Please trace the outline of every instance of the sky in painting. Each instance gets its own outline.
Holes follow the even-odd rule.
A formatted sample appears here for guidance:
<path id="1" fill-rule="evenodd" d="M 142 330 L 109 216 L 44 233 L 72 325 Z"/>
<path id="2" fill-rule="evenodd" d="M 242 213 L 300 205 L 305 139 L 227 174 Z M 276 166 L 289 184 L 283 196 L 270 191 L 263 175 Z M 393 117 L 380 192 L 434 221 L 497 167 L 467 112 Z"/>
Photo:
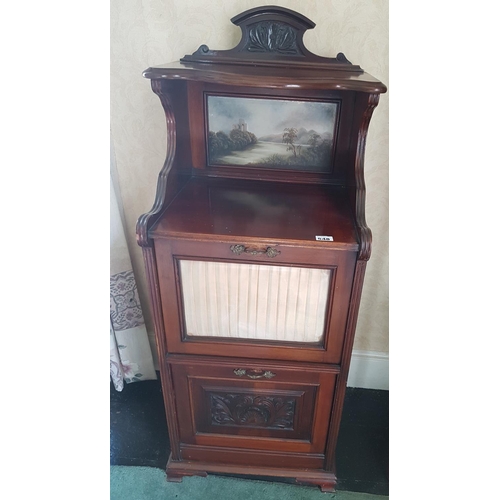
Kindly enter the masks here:
<path id="1" fill-rule="evenodd" d="M 328 103 L 266 99 L 242 98 L 236 97 L 208 96 L 209 130 L 215 132 L 222 131 L 228 134 L 232 129 L 234 124 L 238 123 L 239 119 L 243 119 L 248 125 L 248 131 L 254 133 L 258 138 L 266 135 L 283 133 L 283 129 L 289 127 L 299 128 L 303 127 L 307 130 L 315 130 L 318 134 L 328 133 L 332 134 L 337 104 L 333 103 Z"/>

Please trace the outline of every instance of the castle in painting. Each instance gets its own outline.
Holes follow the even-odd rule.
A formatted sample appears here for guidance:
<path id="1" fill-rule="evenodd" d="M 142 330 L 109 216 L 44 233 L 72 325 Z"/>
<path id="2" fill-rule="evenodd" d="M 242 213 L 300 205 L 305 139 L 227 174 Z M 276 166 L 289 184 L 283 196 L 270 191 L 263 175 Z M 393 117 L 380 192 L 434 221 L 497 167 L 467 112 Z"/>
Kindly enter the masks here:
<path id="1" fill-rule="evenodd" d="M 247 125 L 247 124 L 244 120 L 240 118 L 238 123 L 237 124 L 233 124 L 233 130 L 239 130 L 243 132 L 248 132 Z"/>

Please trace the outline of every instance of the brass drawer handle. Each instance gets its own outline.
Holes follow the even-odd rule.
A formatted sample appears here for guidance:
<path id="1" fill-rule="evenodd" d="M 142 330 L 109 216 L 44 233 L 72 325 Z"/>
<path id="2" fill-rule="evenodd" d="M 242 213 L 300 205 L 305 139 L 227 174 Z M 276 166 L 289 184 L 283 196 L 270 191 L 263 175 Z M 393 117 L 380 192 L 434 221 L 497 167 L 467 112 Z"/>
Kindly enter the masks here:
<path id="1" fill-rule="evenodd" d="M 280 254 L 280 251 L 272 247 L 268 247 L 264 250 L 260 250 L 253 248 L 246 247 L 240 244 L 230 246 L 230 250 L 237 255 L 244 253 L 242 252 L 253 255 L 264 254 L 268 257 L 273 258 Z"/>
<path id="2" fill-rule="evenodd" d="M 277 375 L 276 374 L 268 370 L 264 371 L 264 372 L 259 374 L 255 373 L 247 373 L 246 369 L 237 368 L 239 369 L 234 369 L 234 372 L 236 376 L 242 377 L 246 375 L 248 377 L 252 379 L 256 379 L 265 378 L 269 379 L 274 377 Z M 259 371 L 253 370 L 251 371 L 255 372 Z"/>

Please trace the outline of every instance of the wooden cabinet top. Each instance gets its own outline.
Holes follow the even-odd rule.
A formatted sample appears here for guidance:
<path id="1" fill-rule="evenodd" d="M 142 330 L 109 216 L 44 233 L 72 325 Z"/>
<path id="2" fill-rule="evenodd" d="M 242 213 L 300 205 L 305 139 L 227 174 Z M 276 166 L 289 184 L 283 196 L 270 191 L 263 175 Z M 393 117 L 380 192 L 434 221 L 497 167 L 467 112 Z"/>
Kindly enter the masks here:
<path id="1" fill-rule="evenodd" d="M 241 28 L 242 36 L 238 45 L 231 50 L 211 50 L 207 45 L 202 45 L 193 54 L 184 56 L 179 62 L 147 68 L 143 74 L 148 79 L 176 79 L 218 83 L 228 85 L 283 89 L 318 89 L 351 90 L 378 94 L 386 91 L 385 85 L 349 61 L 343 53 L 339 53 L 335 58 L 318 56 L 307 49 L 302 41 L 305 31 L 315 27 L 315 23 L 299 13 L 282 7 L 266 6 L 248 10 L 232 18 L 231 22 Z"/>
<path id="2" fill-rule="evenodd" d="M 187 80 L 250 87 L 303 90 L 314 89 L 348 90 L 375 93 L 386 93 L 386 86 L 366 72 L 332 71 L 326 71 L 322 68 L 301 68 L 279 67 L 272 68 L 255 66 L 220 64 L 212 64 L 176 62 L 149 68 L 142 73 L 146 78 L 154 79 Z"/>

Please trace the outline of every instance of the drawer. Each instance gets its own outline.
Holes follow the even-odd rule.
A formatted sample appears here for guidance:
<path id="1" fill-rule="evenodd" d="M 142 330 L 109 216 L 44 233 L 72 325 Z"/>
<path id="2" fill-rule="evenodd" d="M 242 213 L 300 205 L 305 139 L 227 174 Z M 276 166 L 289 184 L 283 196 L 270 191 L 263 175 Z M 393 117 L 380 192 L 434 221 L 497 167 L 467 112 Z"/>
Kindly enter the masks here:
<path id="1" fill-rule="evenodd" d="M 156 239 L 155 246 L 167 348 L 172 353 L 252 357 L 262 359 L 276 359 L 336 363 L 340 362 L 356 256 L 355 252 L 329 249 L 325 247 L 311 248 L 265 241 L 247 243 Z"/>
<path id="2" fill-rule="evenodd" d="M 266 362 L 237 358 L 216 358 L 173 355 L 167 361 L 172 374 L 181 450 L 203 450 L 211 447 L 230 450 L 243 449 L 273 452 L 300 453 L 323 455 L 324 451 L 338 370 L 334 367 L 304 363 L 297 365 L 281 362 Z"/>

